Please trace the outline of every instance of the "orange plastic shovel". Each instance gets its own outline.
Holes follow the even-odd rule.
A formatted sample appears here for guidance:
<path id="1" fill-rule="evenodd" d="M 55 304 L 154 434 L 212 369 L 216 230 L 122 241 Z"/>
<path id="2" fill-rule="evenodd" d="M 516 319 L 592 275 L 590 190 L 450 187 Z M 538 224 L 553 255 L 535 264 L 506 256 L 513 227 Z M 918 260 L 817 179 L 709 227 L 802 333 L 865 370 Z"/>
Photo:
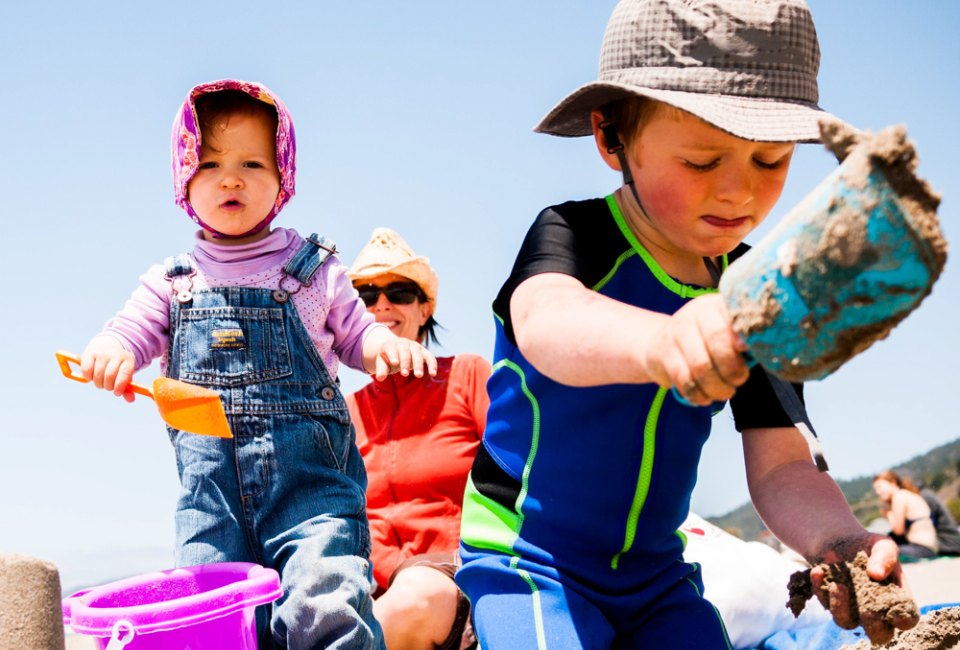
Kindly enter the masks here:
<path id="1" fill-rule="evenodd" d="M 165 377 L 160 377 L 154 380 L 152 391 L 147 387 L 131 382 L 127 390 L 149 397 L 155 401 L 162 419 L 171 427 L 196 434 L 228 438 L 233 438 L 219 395 L 215 392 L 208 389 Z M 56 356 L 63 375 L 68 378 L 83 383 L 91 381 L 75 373 L 71 363 L 79 365 L 80 359 L 77 355 L 63 351 L 57 351 Z"/>

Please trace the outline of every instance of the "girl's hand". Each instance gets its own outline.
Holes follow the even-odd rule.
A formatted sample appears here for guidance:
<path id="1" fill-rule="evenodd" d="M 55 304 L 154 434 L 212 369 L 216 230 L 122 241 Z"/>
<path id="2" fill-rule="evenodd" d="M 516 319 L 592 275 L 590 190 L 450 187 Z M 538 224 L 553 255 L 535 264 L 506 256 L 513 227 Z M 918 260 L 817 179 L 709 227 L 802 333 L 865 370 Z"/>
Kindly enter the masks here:
<path id="1" fill-rule="evenodd" d="M 425 367 L 427 372 L 431 377 L 436 375 L 437 369 L 437 362 L 433 354 L 417 342 L 404 338 L 392 336 L 383 342 L 376 358 L 375 377 L 379 382 L 391 374 L 398 372 L 407 377 L 411 372 L 418 378 L 423 377 Z"/>
<path id="2" fill-rule="evenodd" d="M 91 340 L 81 356 L 80 372 L 85 379 L 92 381 L 97 388 L 113 391 L 115 395 L 122 396 L 129 402 L 134 401 L 134 394 L 126 390 L 131 381 L 135 368 L 135 359 L 133 354 L 125 349 L 117 339 L 111 336 L 101 335 Z"/>
<path id="3" fill-rule="evenodd" d="M 695 405 L 704 406 L 716 401 L 728 400 L 734 395 L 736 388 L 749 378 L 749 369 L 742 355 L 748 348 L 732 328 L 731 319 L 721 296 L 716 293 L 695 298 L 681 308 L 654 334 L 645 359 L 648 374 L 658 384 L 664 387 L 675 386 L 685 399 Z"/>

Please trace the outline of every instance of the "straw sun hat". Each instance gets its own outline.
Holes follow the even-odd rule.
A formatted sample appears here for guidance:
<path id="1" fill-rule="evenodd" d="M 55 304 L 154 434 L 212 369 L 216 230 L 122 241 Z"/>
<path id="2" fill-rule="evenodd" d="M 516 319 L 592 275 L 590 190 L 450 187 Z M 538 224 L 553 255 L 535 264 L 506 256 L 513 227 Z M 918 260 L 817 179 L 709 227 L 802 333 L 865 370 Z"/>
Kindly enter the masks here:
<path id="1" fill-rule="evenodd" d="M 431 305 L 431 314 L 435 311 L 438 287 L 438 276 L 431 266 L 427 257 L 417 256 L 406 242 L 392 229 L 381 227 L 374 230 L 368 243 L 362 248 L 347 273 L 352 282 L 359 283 L 371 280 L 381 275 L 389 273 L 402 276 L 414 282 L 422 289 Z"/>
<path id="2" fill-rule="evenodd" d="M 820 55 L 816 32 L 809 9 L 802 0 L 621 0 L 610 17 L 602 42 L 598 80 L 580 87 L 561 101 L 534 130 L 561 136 L 591 136 L 590 112 L 616 100 L 631 96 L 645 96 L 680 108 L 735 136 L 754 141 L 801 142 L 820 141 L 818 119 L 826 115 L 818 105 L 817 75 Z"/>

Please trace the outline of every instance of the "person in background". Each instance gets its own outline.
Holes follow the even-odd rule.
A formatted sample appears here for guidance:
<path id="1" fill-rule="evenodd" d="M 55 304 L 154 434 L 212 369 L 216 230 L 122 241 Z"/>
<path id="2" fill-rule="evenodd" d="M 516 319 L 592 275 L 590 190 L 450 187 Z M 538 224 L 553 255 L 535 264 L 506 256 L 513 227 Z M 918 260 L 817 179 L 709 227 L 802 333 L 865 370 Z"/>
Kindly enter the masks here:
<path id="1" fill-rule="evenodd" d="M 931 515 L 937 535 L 939 556 L 960 556 L 960 529 L 955 519 L 948 508 L 934 491 L 924 485 L 924 483 L 905 471 L 897 473 L 902 477 L 911 481 L 916 485 L 931 511 Z"/>
<path id="2" fill-rule="evenodd" d="M 873 482 L 873 490 L 882 501 L 882 509 L 891 527 L 890 536 L 897 542 L 901 561 L 911 561 L 936 557 L 938 552 L 937 533 L 931 515 L 931 510 L 925 499 L 921 496 L 919 488 L 909 479 L 898 474 L 892 470 L 887 470 L 875 475 Z"/>
<path id="3" fill-rule="evenodd" d="M 436 376 L 424 381 L 394 375 L 381 382 L 374 382 L 346 398 L 357 433 L 357 442 L 368 472 L 367 510 L 371 528 L 374 575 L 378 585 L 373 612 L 382 625 L 388 650 L 468 648 L 476 644 L 469 623 L 470 605 L 452 579 L 457 566 L 462 500 L 467 476 L 485 427 L 488 401 L 485 385 L 492 371 L 488 361 L 472 353 L 439 358 Z M 435 313 L 437 302 L 438 278 L 427 257 L 417 256 L 395 231 L 378 227 L 347 273 L 376 321 L 389 327 L 395 335 L 425 344 L 437 342 Z"/>
<path id="4" fill-rule="evenodd" d="M 931 516 L 937 533 L 938 551 L 939 556 L 960 556 L 960 529 L 955 519 L 946 506 L 933 491 L 927 488 L 921 487 L 920 492 L 931 511 Z"/>

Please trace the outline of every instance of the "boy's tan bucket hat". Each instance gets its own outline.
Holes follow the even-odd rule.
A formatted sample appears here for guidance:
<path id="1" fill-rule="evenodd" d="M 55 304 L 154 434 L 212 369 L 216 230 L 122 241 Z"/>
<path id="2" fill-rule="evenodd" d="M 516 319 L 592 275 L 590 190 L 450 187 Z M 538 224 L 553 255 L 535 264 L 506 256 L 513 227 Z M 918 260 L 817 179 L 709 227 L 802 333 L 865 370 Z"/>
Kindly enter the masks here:
<path id="1" fill-rule="evenodd" d="M 817 119 L 826 115 L 818 105 L 817 75 L 820 55 L 816 32 L 809 9 L 802 0 L 621 0 L 611 15 L 601 45 L 599 79 L 581 87 L 565 98 L 535 127 L 535 131 L 564 136 L 592 135 L 590 112 L 616 100 L 633 95 L 646 96 L 678 107 L 736 136 L 754 141 L 807 142 L 820 140 Z"/>
<path id="2" fill-rule="evenodd" d="M 373 279 L 381 275 L 389 273 L 402 276 L 416 283 L 423 291 L 435 311 L 438 287 L 438 277 L 427 257 L 417 256 L 401 236 L 393 230 L 385 227 L 377 227 L 372 233 L 370 240 L 360 251 L 347 273 L 352 282 L 359 283 Z"/>

